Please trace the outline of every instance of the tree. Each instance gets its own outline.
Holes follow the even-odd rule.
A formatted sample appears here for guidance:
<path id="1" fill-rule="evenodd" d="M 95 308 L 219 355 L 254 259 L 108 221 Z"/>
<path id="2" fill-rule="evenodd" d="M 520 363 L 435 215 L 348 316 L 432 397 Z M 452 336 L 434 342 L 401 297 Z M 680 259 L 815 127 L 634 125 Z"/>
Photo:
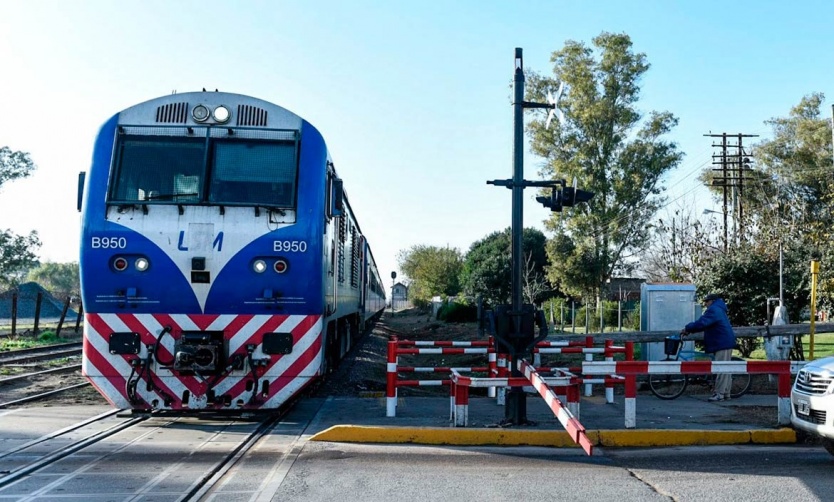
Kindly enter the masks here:
<path id="1" fill-rule="evenodd" d="M 459 250 L 447 247 L 443 248 L 425 245 L 416 245 L 407 250 L 400 251 L 398 255 L 399 268 L 412 281 L 409 287 L 409 295 L 416 305 L 424 305 L 430 302 L 433 296 L 455 296 L 461 291 L 459 277 L 463 262 L 462 256 Z"/>
<path id="2" fill-rule="evenodd" d="M 36 282 L 55 296 L 76 296 L 80 294 L 79 266 L 78 262 L 63 263 L 45 262 L 28 272 L 26 280 Z"/>
<path id="3" fill-rule="evenodd" d="M 26 270 L 37 264 L 37 258 L 35 251 L 40 245 L 37 232 L 33 231 L 27 236 L 19 236 L 7 229 L 0 231 L 0 285 L 7 287 L 16 285 Z M 0 190 L 4 183 L 29 176 L 36 167 L 28 153 L 13 151 L 4 146 L 0 148 Z"/>
<path id="4" fill-rule="evenodd" d="M 10 150 L 10 148 L 4 146 L 0 148 L 0 188 L 6 182 L 29 176 L 33 172 L 36 167 L 34 163 L 31 159 L 28 153 Z"/>
<path id="5" fill-rule="evenodd" d="M 17 285 L 28 270 L 38 264 L 38 260 L 33 250 L 41 246 L 36 232 L 32 231 L 28 236 L 19 236 L 8 230 L 0 230 L 0 285 L 7 287 L 12 287 Z"/>
<path id="6" fill-rule="evenodd" d="M 648 248 L 640 265 L 640 269 L 651 282 L 693 282 L 708 265 L 711 258 L 718 253 L 723 252 L 723 243 L 715 221 L 711 219 L 704 225 L 692 215 L 691 206 L 682 206 L 674 210 L 668 210 L 665 217 L 658 218 L 653 227 L 654 231 Z"/>
<path id="7" fill-rule="evenodd" d="M 649 236 L 649 222 L 663 203 L 661 176 L 680 163 L 682 156 L 675 143 L 660 139 L 677 124 L 677 119 L 669 112 L 651 112 L 644 118 L 636 107 L 640 92 L 639 79 L 650 68 L 643 53 L 633 53 L 631 39 L 625 34 L 602 33 L 592 41 L 597 52 L 581 43 L 570 40 L 550 57 L 554 65 L 552 78 L 529 74 L 528 100 L 541 101 L 562 82 L 568 86 L 558 105 L 566 120 L 553 123 L 548 130 L 542 115 L 531 121 L 528 127 L 533 152 L 544 159 L 541 175 L 554 179 L 577 180 L 579 188 L 596 193 L 591 201 L 553 215 L 546 226 L 557 236 L 547 247 L 550 264 L 547 278 L 566 292 L 587 297 L 598 296 L 605 283 L 615 272 L 625 274 L 631 271 L 636 254 L 646 247 Z"/>
<path id="8" fill-rule="evenodd" d="M 474 297 L 479 295 L 491 305 L 510 303 L 512 271 L 511 228 L 495 232 L 472 244 L 466 255 L 461 276 L 461 283 L 466 294 Z M 526 302 L 533 303 L 540 300 L 541 295 L 547 288 L 545 281 L 545 270 L 547 263 L 547 257 L 545 247 L 546 238 L 541 231 L 531 228 L 524 228 L 522 234 L 522 245 L 524 252 L 525 273 L 522 279 L 522 287 Z"/>

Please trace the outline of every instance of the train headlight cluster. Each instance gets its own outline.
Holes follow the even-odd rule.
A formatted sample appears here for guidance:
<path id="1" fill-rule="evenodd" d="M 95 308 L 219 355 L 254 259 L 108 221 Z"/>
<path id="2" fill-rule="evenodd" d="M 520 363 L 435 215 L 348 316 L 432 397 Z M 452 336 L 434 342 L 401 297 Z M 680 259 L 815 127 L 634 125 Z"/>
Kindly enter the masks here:
<path id="1" fill-rule="evenodd" d="M 205 122 L 211 117 L 215 122 L 220 124 L 228 122 L 231 117 L 231 112 L 226 106 L 222 105 L 217 106 L 212 112 L 206 105 L 199 104 L 192 109 L 192 118 L 197 122 Z"/>
<path id="2" fill-rule="evenodd" d="M 260 274 L 266 272 L 270 266 L 276 274 L 284 274 L 289 268 L 289 262 L 283 258 L 275 258 L 267 257 L 265 258 L 261 258 L 255 259 L 252 263 L 252 268 L 254 272 Z"/>
<path id="3" fill-rule="evenodd" d="M 139 272 L 146 272 L 150 267 L 150 262 L 147 258 L 142 256 L 136 257 L 117 256 L 111 260 L 112 267 L 115 271 L 120 272 L 126 271 L 129 267 L 132 260 L 134 269 Z"/>

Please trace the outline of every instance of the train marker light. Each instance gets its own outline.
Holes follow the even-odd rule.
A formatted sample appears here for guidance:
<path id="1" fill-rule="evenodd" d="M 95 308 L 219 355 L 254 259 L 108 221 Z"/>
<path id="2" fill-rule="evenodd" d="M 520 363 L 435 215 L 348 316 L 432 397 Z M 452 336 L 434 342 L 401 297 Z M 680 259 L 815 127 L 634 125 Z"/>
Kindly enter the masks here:
<path id="1" fill-rule="evenodd" d="M 287 271 L 288 265 L 286 261 L 282 259 L 278 259 L 275 263 L 274 265 L 274 269 L 276 273 L 283 273 Z"/>
<path id="2" fill-rule="evenodd" d="M 149 261 L 145 258 L 138 258 L 135 262 L 135 267 L 138 271 L 142 272 L 146 271 L 149 267 Z"/>
<path id="3" fill-rule="evenodd" d="M 210 113 L 207 107 L 203 105 L 197 105 L 192 111 L 192 115 L 193 119 L 197 122 L 204 122 L 210 117 Z"/>
<path id="4" fill-rule="evenodd" d="M 227 122 L 230 118 L 230 113 L 229 109 L 222 105 L 221 105 L 214 109 L 213 116 L 215 121 L 219 123 L 223 123 Z"/>
<path id="5" fill-rule="evenodd" d="M 113 266 L 115 270 L 119 271 L 123 271 L 127 269 L 128 265 L 128 263 L 126 259 L 122 257 L 117 257 L 113 262 Z"/>
<path id="6" fill-rule="evenodd" d="M 253 264 L 253 270 L 257 273 L 263 273 L 266 269 L 267 268 L 266 263 L 262 260 L 258 259 L 260 260 L 256 260 Z"/>

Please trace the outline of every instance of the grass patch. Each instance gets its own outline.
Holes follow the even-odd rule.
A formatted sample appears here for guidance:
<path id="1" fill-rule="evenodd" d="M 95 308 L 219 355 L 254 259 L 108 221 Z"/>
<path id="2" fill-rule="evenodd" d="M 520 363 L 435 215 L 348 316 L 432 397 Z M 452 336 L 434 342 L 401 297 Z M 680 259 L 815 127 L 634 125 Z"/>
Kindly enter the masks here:
<path id="1" fill-rule="evenodd" d="M 0 351 L 5 351 L 29 348 L 38 346 L 55 344 L 61 341 L 54 331 L 49 330 L 39 333 L 38 338 L 28 337 L 19 337 L 0 340 Z"/>
<path id="2" fill-rule="evenodd" d="M 830 356 L 834 355 L 834 333 L 816 333 L 814 336 L 814 359 Z M 803 349 L 806 359 L 810 359 L 810 335 L 802 335 Z M 752 352 L 750 359 L 757 360 L 766 360 L 766 355 L 763 347 Z"/>

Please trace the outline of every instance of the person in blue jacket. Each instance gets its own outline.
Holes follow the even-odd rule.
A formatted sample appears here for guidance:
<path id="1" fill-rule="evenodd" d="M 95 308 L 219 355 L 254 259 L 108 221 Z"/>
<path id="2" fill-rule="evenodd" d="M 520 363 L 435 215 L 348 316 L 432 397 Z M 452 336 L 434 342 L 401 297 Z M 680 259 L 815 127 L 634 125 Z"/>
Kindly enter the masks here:
<path id="1" fill-rule="evenodd" d="M 719 294 L 709 294 L 704 298 L 703 303 L 706 309 L 700 318 L 686 325 L 680 334 L 684 336 L 691 333 L 704 331 L 704 338 L 705 352 L 714 354 L 714 361 L 730 361 L 736 342 L 736 338 L 729 321 L 727 313 L 728 309 L 726 304 Z M 708 400 L 713 401 L 721 401 L 730 399 L 731 374 L 719 374 L 716 379 L 714 393 Z"/>

